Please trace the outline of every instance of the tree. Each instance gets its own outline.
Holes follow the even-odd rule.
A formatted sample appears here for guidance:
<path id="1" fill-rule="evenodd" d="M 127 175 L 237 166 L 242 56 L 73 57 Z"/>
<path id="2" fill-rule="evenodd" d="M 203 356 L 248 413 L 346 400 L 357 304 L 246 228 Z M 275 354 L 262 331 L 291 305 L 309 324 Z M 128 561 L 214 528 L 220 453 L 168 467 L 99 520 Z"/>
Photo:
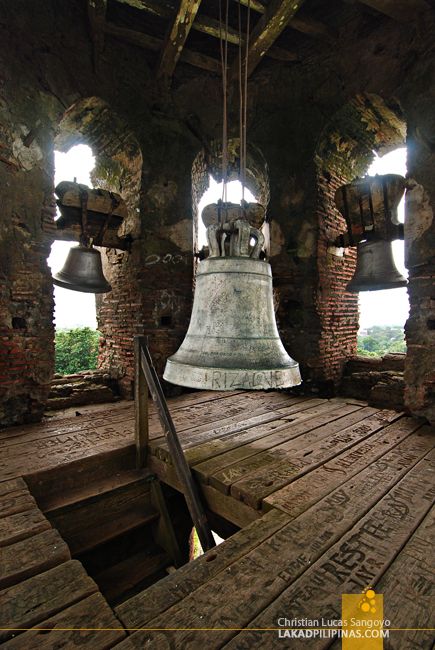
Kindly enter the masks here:
<path id="1" fill-rule="evenodd" d="M 376 337 L 372 335 L 368 336 L 367 336 L 362 339 L 362 345 L 363 349 L 371 352 L 380 351 L 381 343 L 381 341 Z"/>
<path id="2" fill-rule="evenodd" d="M 358 336 L 358 345 L 357 354 L 364 356 L 382 356 L 388 353 L 406 353 L 406 346 L 403 333 L 403 328 L 399 326 L 374 326 L 369 328 L 366 336 Z"/>
<path id="3" fill-rule="evenodd" d="M 60 330 L 56 332 L 55 341 L 55 372 L 62 374 L 70 374 L 85 370 L 91 370 L 95 369 L 97 365 L 98 349 L 100 333 L 88 327 L 69 330 Z"/>

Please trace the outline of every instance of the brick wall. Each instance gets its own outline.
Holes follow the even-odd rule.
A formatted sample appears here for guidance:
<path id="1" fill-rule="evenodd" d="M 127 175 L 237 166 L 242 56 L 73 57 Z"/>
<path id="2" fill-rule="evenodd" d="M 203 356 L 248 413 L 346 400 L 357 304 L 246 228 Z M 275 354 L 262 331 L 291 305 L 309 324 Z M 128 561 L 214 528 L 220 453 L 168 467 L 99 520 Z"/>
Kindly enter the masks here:
<path id="1" fill-rule="evenodd" d="M 0 166 L 0 184 L 6 191 L 3 198 L 0 232 L 0 423 L 9 424 L 40 419 L 54 369 L 53 293 L 51 279 L 46 260 L 50 251 L 51 237 L 43 228 L 53 222 L 54 208 L 51 180 L 42 167 L 42 148 L 34 146 L 30 149 L 23 144 L 24 133 L 18 134 L 12 125 L 8 133 L 4 121 L 0 143 L 3 159 L 8 161 Z M 52 166 L 52 159 L 48 156 L 47 163 Z"/>
<path id="2" fill-rule="evenodd" d="M 340 173 L 332 170 L 326 174 L 320 172 L 318 182 L 319 204 L 318 202 L 319 234 L 317 250 L 319 281 L 317 296 L 317 306 L 320 319 L 320 333 L 318 366 L 323 380 L 337 382 L 341 377 L 343 366 L 347 359 L 356 353 L 358 324 L 358 294 L 347 292 L 346 287 L 353 275 L 356 262 L 356 248 L 336 249 L 329 243 L 346 230 L 344 219 L 335 207 L 334 198 L 335 191 L 349 180 Z"/>

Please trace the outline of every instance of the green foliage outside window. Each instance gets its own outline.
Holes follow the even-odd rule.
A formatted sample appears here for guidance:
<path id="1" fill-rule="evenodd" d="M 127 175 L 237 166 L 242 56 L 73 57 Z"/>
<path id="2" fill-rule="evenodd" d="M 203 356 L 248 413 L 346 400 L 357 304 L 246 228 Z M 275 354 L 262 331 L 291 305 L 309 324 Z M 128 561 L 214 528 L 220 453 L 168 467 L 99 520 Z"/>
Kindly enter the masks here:
<path id="1" fill-rule="evenodd" d="M 55 372 L 61 374 L 71 374 L 82 371 L 96 369 L 97 365 L 98 349 L 100 333 L 88 327 L 66 330 L 60 330 L 56 331 L 55 342 Z"/>
<path id="2" fill-rule="evenodd" d="M 358 335 L 358 342 L 357 355 L 379 357 L 389 353 L 406 353 L 406 344 L 404 338 L 403 326 L 374 326 L 367 329 L 367 333 Z"/>

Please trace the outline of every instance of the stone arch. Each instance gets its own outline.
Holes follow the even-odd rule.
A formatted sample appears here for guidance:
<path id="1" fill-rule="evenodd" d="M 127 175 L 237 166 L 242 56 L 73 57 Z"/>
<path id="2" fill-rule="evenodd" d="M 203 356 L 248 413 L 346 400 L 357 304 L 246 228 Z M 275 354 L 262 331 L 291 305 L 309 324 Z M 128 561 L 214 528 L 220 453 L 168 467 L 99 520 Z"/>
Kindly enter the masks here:
<path id="1" fill-rule="evenodd" d="M 91 176 L 94 185 L 120 194 L 127 204 L 128 216 L 117 234 L 130 243 L 128 250 L 101 248 L 104 272 L 112 287 L 111 293 L 96 295 L 98 328 L 101 333 L 98 367 L 105 370 L 118 381 L 123 394 L 130 396 L 134 377 L 132 358 L 132 340 L 140 325 L 141 311 L 138 307 L 142 301 L 134 278 L 140 263 L 140 254 L 134 242 L 141 237 L 140 203 L 143 158 L 140 146 L 133 132 L 120 116 L 102 99 L 92 96 L 79 100 L 67 109 L 60 120 L 55 139 L 54 148 L 65 152 L 78 143 L 90 145 L 97 162 Z"/>
<path id="2" fill-rule="evenodd" d="M 358 329 L 358 294 L 346 293 L 345 288 L 353 274 L 356 262 L 356 249 L 337 250 L 330 245 L 338 235 L 346 231 L 344 219 L 335 207 L 334 195 L 337 188 L 365 174 L 373 156 L 373 152 L 386 153 L 406 143 L 406 123 L 399 105 L 396 101 L 385 102 L 380 96 L 364 93 L 354 97 L 336 112 L 327 123 L 319 136 L 314 156 L 317 180 L 317 266 L 318 282 L 316 294 L 316 308 L 320 321 L 319 350 L 316 373 L 324 380 L 336 382 L 340 379 L 345 361 L 356 353 L 356 337 Z"/>

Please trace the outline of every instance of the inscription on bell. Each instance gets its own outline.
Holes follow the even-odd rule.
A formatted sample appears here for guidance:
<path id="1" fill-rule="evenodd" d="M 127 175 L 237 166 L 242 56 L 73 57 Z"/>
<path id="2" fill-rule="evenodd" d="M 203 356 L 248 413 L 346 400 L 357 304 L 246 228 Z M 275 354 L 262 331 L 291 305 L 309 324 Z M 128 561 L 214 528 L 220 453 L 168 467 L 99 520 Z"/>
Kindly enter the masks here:
<path id="1" fill-rule="evenodd" d="M 235 388 L 250 389 L 256 389 L 272 388 L 270 389 L 283 388 L 285 385 L 285 376 L 283 372 L 278 370 L 274 371 L 253 371 L 227 372 L 223 370 L 215 370 L 212 374 L 211 390 L 226 390 Z"/>

